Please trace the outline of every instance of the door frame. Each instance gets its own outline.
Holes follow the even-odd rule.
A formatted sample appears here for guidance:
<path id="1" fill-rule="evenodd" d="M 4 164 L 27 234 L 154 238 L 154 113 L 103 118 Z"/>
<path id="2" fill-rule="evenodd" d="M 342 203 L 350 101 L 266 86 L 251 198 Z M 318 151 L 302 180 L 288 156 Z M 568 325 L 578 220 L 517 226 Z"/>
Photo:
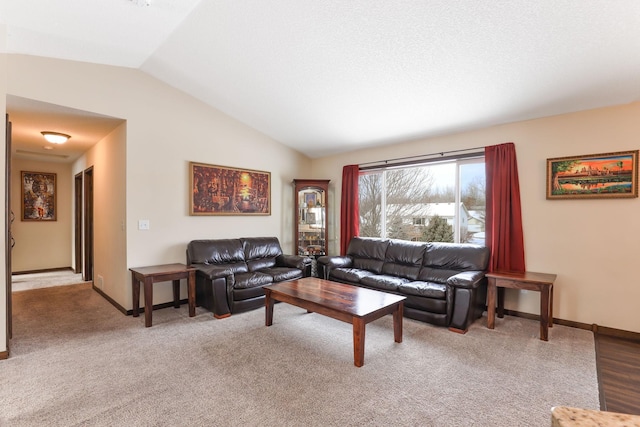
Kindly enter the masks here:
<path id="1" fill-rule="evenodd" d="M 6 284 L 6 353 L 8 357 L 10 349 L 10 340 L 12 337 L 12 259 L 11 255 L 13 244 L 13 238 L 11 232 L 11 224 L 13 220 L 13 213 L 11 209 L 11 148 L 12 126 L 7 113 L 6 116 L 5 154 L 5 260 L 6 276 L 5 278 Z"/>
<path id="2" fill-rule="evenodd" d="M 84 204 L 83 202 L 84 212 L 84 257 L 83 280 L 86 281 L 93 281 L 94 253 L 94 188 L 93 165 L 83 171 L 83 192 Z"/>
<path id="3" fill-rule="evenodd" d="M 80 172 L 74 176 L 74 271 L 76 274 L 83 272 L 83 213 L 84 209 L 83 202 L 83 172 Z"/>

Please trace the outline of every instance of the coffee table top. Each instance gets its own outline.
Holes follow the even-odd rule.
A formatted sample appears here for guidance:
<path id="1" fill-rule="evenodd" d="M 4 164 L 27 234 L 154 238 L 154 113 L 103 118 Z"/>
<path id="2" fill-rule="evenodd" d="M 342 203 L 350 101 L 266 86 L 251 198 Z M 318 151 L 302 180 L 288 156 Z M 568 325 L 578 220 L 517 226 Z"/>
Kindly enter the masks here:
<path id="1" fill-rule="evenodd" d="M 381 309 L 397 303 L 406 299 L 406 297 L 385 292 L 378 291 L 357 286 L 339 283 L 313 277 L 277 283 L 263 287 L 273 292 L 310 302 L 358 317 L 364 316 Z"/>

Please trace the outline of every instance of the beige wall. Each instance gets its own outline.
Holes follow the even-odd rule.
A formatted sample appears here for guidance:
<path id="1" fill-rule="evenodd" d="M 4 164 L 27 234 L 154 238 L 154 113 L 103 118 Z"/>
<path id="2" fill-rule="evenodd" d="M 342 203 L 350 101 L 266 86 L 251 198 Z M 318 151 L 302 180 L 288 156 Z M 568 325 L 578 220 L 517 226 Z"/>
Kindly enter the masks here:
<path id="1" fill-rule="evenodd" d="M 96 178 L 96 208 L 100 231 L 96 236 L 95 274 L 104 276 L 104 291 L 124 308 L 131 309 L 129 267 L 184 261 L 186 244 L 192 239 L 276 235 L 285 249 L 292 247 L 292 179 L 297 178 L 331 178 L 329 198 L 333 254 L 337 249 L 341 173 L 342 165 L 514 141 L 517 149 L 521 181 L 527 263 L 529 270 L 558 273 L 554 316 L 568 320 L 640 332 L 640 313 L 636 307 L 640 294 L 631 267 L 637 252 L 633 243 L 639 238 L 638 199 L 600 200 L 546 200 L 544 190 L 546 158 L 636 149 L 640 128 L 639 103 L 512 124 L 344 154 L 313 161 L 212 108 L 135 70 L 17 55 L 0 56 L 0 68 L 0 107 L 5 109 L 5 93 L 121 118 L 127 122 L 74 165 L 72 174 L 93 164 Z M 272 172 L 272 215 L 263 217 L 194 217 L 188 215 L 189 161 L 248 168 Z M 538 294 L 525 292 L 508 292 L 507 308 L 538 314 Z M 154 304 L 171 301 L 170 283 L 155 286 Z M 5 302 L 0 295 L 0 351 L 4 342 Z M 137 229 L 138 219 L 150 219 L 151 229 L 145 232 Z"/>
<path id="2" fill-rule="evenodd" d="M 6 102 L 7 66 L 6 43 L 6 26 L 0 23 L 0 110 L 6 114 Z M 8 351 L 7 344 L 8 338 L 7 329 L 8 325 L 7 320 L 7 295 L 6 291 L 0 291 L 0 353 Z M 5 260 L 6 256 L 5 244 L 1 244 L 0 249 L 0 289 L 7 289 L 6 278 L 7 273 Z M 0 194 L 5 196 L 5 172 L 0 175 Z M 5 213 L 6 209 L 0 209 L 0 220 L 3 225 L 2 228 L 4 234 L 6 217 Z M 0 125 L 0 135 L 5 135 L 6 130 L 5 121 L 3 118 Z M 5 165 L 6 158 L 4 148 L 0 152 L 0 164 Z M 6 171 L 3 165 L 2 170 Z M 7 239 L 2 239 L 3 243 Z"/>
<path id="3" fill-rule="evenodd" d="M 13 158 L 12 163 L 11 183 L 12 193 L 11 208 L 15 216 L 15 220 L 12 224 L 12 234 L 15 240 L 15 245 L 12 251 L 12 271 L 17 272 L 68 267 L 72 267 L 72 229 L 73 225 L 72 208 L 72 188 L 73 182 L 70 165 L 64 163 L 42 162 Z M 21 171 L 56 173 L 56 221 L 22 221 L 21 210 Z"/>
<path id="4" fill-rule="evenodd" d="M 93 175 L 94 205 L 93 225 L 94 233 L 94 261 L 93 276 L 95 286 L 101 289 L 113 299 L 124 306 L 129 294 L 127 286 L 122 286 L 123 283 L 128 283 L 129 277 L 127 273 L 126 220 L 126 143 L 126 122 L 121 125 L 100 141 L 73 164 L 73 176 L 82 173 L 91 167 Z"/>
<path id="5" fill-rule="evenodd" d="M 98 148 L 74 167 L 74 173 L 95 162 L 96 185 L 109 186 L 117 175 L 126 180 L 125 190 L 109 195 L 117 205 L 109 216 L 95 217 L 104 233 L 109 233 L 109 242 L 96 240 L 95 276 L 103 275 L 105 292 L 119 304 L 128 309 L 132 307 L 129 267 L 185 261 L 186 244 L 192 239 L 271 235 L 279 237 L 283 248 L 292 247 L 292 179 L 306 177 L 311 163 L 307 157 L 281 144 L 228 116 L 136 70 L 91 64 L 18 55 L 8 55 L 8 94 L 126 119 L 126 148 Z M 189 161 L 247 168 L 271 172 L 272 215 L 240 217 L 188 216 L 189 179 Z M 161 283 L 154 288 L 154 304 L 171 301 L 171 283 Z M 149 219 L 152 229 L 143 231 L 137 229 L 138 219 Z M 114 156 L 103 164 L 109 171 L 102 177 L 98 163 L 102 156 Z M 126 247 L 126 255 L 112 253 Z M 126 265 L 120 265 L 120 256 L 126 257 Z M 126 162 L 116 160 L 125 152 Z M 124 220 L 125 231 L 121 233 Z"/>
<path id="6" fill-rule="evenodd" d="M 335 191 L 335 198 L 339 204 L 342 166 L 414 155 L 514 142 L 516 146 L 521 190 L 527 270 L 558 274 L 555 290 L 554 316 L 562 319 L 636 332 L 640 332 L 640 311 L 637 307 L 640 300 L 640 288 L 633 265 L 637 262 L 637 242 L 640 238 L 640 199 L 574 200 L 545 200 L 546 158 L 639 149 L 640 129 L 640 103 L 618 106 L 510 124 L 474 131 L 365 150 L 314 160 L 312 168 L 314 178 L 331 178 Z M 506 308 L 539 315 L 539 293 L 507 290 Z M 338 251 L 339 228 L 334 225 L 330 230 L 334 254 Z"/>

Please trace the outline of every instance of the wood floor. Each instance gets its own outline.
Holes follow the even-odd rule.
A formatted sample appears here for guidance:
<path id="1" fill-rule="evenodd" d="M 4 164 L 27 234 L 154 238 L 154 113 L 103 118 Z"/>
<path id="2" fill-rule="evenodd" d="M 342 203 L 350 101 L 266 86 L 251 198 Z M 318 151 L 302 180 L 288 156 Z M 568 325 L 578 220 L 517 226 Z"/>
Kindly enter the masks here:
<path id="1" fill-rule="evenodd" d="M 600 400 L 601 410 L 636 415 L 640 415 L 640 341 L 605 335 L 595 332 L 596 359 L 600 391 Z"/>

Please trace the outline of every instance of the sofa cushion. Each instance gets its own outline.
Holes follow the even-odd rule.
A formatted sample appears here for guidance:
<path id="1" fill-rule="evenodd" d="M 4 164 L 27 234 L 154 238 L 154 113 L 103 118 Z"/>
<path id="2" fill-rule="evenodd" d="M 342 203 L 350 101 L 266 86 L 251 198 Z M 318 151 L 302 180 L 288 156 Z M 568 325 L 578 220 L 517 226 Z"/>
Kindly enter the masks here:
<path id="1" fill-rule="evenodd" d="M 404 303 L 405 308 L 411 308 L 420 310 L 431 313 L 440 314 L 446 315 L 447 311 L 447 299 L 426 298 L 413 295 L 407 295 L 407 298 Z"/>
<path id="2" fill-rule="evenodd" d="M 197 272 L 201 275 L 210 280 L 218 278 L 226 277 L 236 273 L 244 273 L 248 271 L 246 263 L 242 262 L 237 262 L 239 263 L 216 265 L 208 265 L 206 264 L 197 266 Z"/>
<path id="3" fill-rule="evenodd" d="M 353 268 L 368 270 L 376 274 L 381 274 L 386 252 L 389 245 L 389 241 L 384 239 L 374 238 L 354 237 L 351 240 L 347 250 L 347 255 L 353 259 Z"/>
<path id="4" fill-rule="evenodd" d="M 278 239 L 275 237 L 260 237 L 258 238 L 244 238 L 240 239 L 242 243 L 244 251 L 244 255 L 249 271 L 255 271 L 275 266 L 277 257 L 283 254 Z"/>
<path id="5" fill-rule="evenodd" d="M 188 259 L 191 264 L 230 264 L 243 263 L 245 259 L 242 242 L 238 239 L 221 239 L 213 240 L 210 239 L 206 240 L 194 240 L 189 243 L 187 249 L 187 255 Z"/>
<path id="6" fill-rule="evenodd" d="M 444 284 L 425 281 L 413 281 L 402 284 L 398 287 L 398 291 L 402 292 L 403 294 L 429 298 L 444 299 L 446 298 L 446 292 L 447 288 Z"/>
<path id="7" fill-rule="evenodd" d="M 361 278 L 360 283 L 365 286 L 387 291 L 396 291 L 400 285 L 409 281 L 409 280 L 405 278 L 387 275 L 374 275 Z"/>
<path id="8" fill-rule="evenodd" d="M 337 268 L 330 271 L 330 278 L 333 279 L 344 282 L 359 283 L 362 278 L 376 274 L 368 270 L 364 270 L 353 268 Z"/>
<path id="9" fill-rule="evenodd" d="M 424 266 L 461 271 L 482 270 L 486 270 L 489 259 L 489 249 L 485 246 L 470 244 L 460 244 L 450 243 L 432 242 L 427 245 L 423 263 Z"/>
<path id="10" fill-rule="evenodd" d="M 242 301 L 249 300 L 264 296 L 265 292 L 263 286 L 258 286 L 251 288 L 241 288 L 243 289 L 236 288 L 230 295 L 233 301 Z"/>
<path id="11" fill-rule="evenodd" d="M 459 273 L 459 271 L 447 269 L 434 268 L 430 267 L 421 267 L 417 280 L 424 281 L 440 283 L 446 283 L 448 278 L 455 275 Z"/>
<path id="12" fill-rule="evenodd" d="M 416 280 L 422 263 L 426 244 L 422 242 L 416 242 L 397 240 L 391 240 L 387 249 L 382 269 L 382 273 L 386 275 L 396 276 Z"/>
<path id="13" fill-rule="evenodd" d="M 303 277 L 302 270 L 294 268 L 280 267 L 275 267 L 269 268 L 262 269 L 258 272 L 270 275 L 272 278 L 274 283 L 277 282 L 292 280 L 301 278 Z"/>
<path id="14" fill-rule="evenodd" d="M 244 273 L 236 274 L 234 279 L 233 286 L 234 289 L 239 289 L 248 288 L 259 287 L 273 283 L 273 278 L 271 275 L 259 272 L 250 272 Z"/>

